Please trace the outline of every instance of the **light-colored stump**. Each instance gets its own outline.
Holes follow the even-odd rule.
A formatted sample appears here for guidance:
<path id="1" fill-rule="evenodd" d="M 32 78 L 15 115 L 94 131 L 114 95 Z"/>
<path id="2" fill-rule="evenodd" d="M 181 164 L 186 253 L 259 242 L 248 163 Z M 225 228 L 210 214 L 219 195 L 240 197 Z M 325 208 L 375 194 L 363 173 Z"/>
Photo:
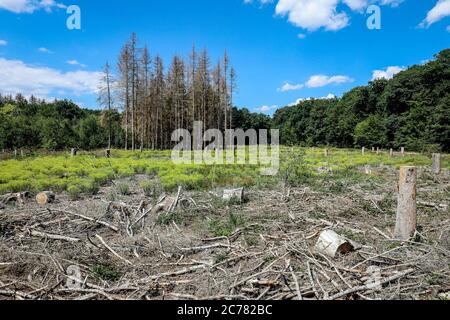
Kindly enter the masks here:
<path id="1" fill-rule="evenodd" d="M 394 151 L 391 147 L 390 152 L 390 156 L 391 158 L 394 157 Z"/>
<path id="2" fill-rule="evenodd" d="M 375 152 L 375 147 L 372 147 L 372 152 Z"/>
<path id="3" fill-rule="evenodd" d="M 326 230 L 321 233 L 319 237 L 318 241 L 316 245 L 316 250 L 322 253 L 334 258 L 338 254 L 346 254 L 354 249 L 350 242 L 335 232 L 331 230 Z"/>
<path id="4" fill-rule="evenodd" d="M 433 154 L 432 158 L 433 160 L 432 169 L 434 174 L 440 174 L 441 172 L 441 154 Z"/>
<path id="5" fill-rule="evenodd" d="M 398 197 L 397 218 L 395 232 L 396 239 L 406 241 L 410 239 L 415 233 L 417 226 L 417 169 L 416 167 L 406 166 L 400 168 L 400 177 L 398 189 Z"/>
<path id="6" fill-rule="evenodd" d="M 224 190 L 223 199 L 223 200 L 228 201 L 232 201 L 230 200 L 235 199 L 241 202 L 244 200 L 244 188 L 240 188 L 236 189 L 230 189 Z"/>
<path id="7" fill-rule="evenodd" d="M 401 155 L 404 156 L 405 156 L 405 149 L 403 146 L 401 149 Z"/>
<path id="8" fill-rule="evenodd" d="M 376 154 L 379 155 L 381 151 L 379 147 L 378 149 L 377 147 Z"/>
<path id="9" fill-rule="evenodd" d="M 71 157 L 73 157 L 77 156 L 77 154 L 78 150 L 76 148 L 72 148 L 71 151 Z"/>
<path id="10" fill-rule="evenodd" d="M 363 147 L 362 150 L 362 155 L 365 155 L 365 147 Z"/>
<path id="11" fill-rule="evenodd" d="M 51 203 L 55 201 L 56 197 L 54 193 L 49 191 L 45 191 L 40 193 L 36 196 L 36 202 L 40 205 L 45 205 Z"/>

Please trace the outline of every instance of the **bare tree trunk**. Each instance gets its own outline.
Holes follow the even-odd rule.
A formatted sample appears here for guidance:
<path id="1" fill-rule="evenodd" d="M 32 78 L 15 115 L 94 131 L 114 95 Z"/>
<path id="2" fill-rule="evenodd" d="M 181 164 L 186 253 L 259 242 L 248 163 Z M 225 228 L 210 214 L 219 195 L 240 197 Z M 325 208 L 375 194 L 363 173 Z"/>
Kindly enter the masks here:
<path id="1" fill-rule="evenodd" d="M 417 225 L 417 205 L 416 201 L 417 193 L 416 187 L 417 179 L 417 168 L 406 166 L 400 168 L 400 177 L 398 191 L 398 198 L 397 219 L 395 231 L 395 236 L 397 239 L 407 241 L 414 235 Z"/>

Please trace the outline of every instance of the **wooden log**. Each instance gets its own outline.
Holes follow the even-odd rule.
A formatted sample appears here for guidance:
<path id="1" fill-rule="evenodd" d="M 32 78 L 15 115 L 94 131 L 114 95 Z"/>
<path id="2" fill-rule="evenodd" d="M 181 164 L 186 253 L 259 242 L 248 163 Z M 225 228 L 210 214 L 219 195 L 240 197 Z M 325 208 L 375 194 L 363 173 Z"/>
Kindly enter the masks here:
<path id="1" fill-rule="evenodd" d="M 441 154 L 438 154 L 436 153 L 432 155 L 433 162 L 432 167 L 434 175 L 435 174 L 440 174 L 441 172 Z"/>
<path id="2" fill-rule="evenodd" d="M 76 148 L 72 148 L 71 151 L 71 157 L 75 157 L 77 154 L 78 150 Z"/>
<path id="3" fill-rule="evenodd" d="M 230 200 L 235 199 L 241 202 L 243 202 L 244 198 L 244 188 L 239 188 L 237 189 L 230 189 L 224 190 L 223 199 L 223 200 L 228 201 L 232 201 Z"/>
<path id="4" fill-rule="evenodd" d="M 398 197 L 397 218 L 395 232 L 395 238 L 399 240 L 406 241 L 410 239 L 415 233 L 417 226 L 417 168 L 410 166 L 400 167 L 400 177 L 398 189 Z"/>
<path id="5" fill-rule="evenodd" d="M 56 197 L 54 193 L 50 191 L 45 191 L 40 193 L 36 196 L 36 200 L 39 205 L 45 205 L 51 203 L 55 201 Z"/>
<path id="6" fill-rule="evenodd" d="M 346 254 L 354 249 L 350 242 L 335 232 L 331 230 L 324 230 L 320 235 L 318 241 L 316 245 L 316 250 L 322 253 L 334 258 L 338 253 L 342 254 Z"/>

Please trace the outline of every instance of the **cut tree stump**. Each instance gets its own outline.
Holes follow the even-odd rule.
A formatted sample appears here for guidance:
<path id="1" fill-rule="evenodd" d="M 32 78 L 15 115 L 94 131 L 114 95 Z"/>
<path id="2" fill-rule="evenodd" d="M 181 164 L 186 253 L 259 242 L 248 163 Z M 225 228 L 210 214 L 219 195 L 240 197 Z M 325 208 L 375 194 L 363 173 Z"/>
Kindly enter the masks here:
<path id="1" fill-rule="evenodd" d="M 36 200 L 39 205 L 45 205 L 51 203 L 55 201 L 56 197 L 54 193 L 49 191 L 45 191 L 40 193 L 36 196 Z"/>
<path id="2" fill-rule="evenodd" d="M 71 151 L 71 157 L 75 157 L 77 154 L 78 150 L 76 148 L 72 148 Z"/>
<path id="3" fill-rule="evenodd" d="M 397 218 L 395 232 L 395 237 L 397 240 L 408 241 L 415 233 L 417 226 L 417 168 L 410 166 L 400 167 L 400 177 L 398 189 L 398 197 Z"/>
<path id="4" fill-rule="evenodd" d="M 401 149 L 401 155 L 404 156 L 405 156 L 405 149 L 403 146 Z"/>
<path id="5" fill-rule="evenodd" d="M 394 151 L 391 147 L 390 152 L 390 156 L 391 158 L 394 157 Z"/>
<path id="6" fill-rule="evenodd" d="M 351 243 L 341 236 L 335 232 L 331 230 L 326 230 L 321 233 L 319 237 L 318 241 L 316 245 L 316 250 L 333 258 L 338 254 L 345 254 L 354 250 L 354 248 Z"/>
<path id="7" fill-rule="evenodd" d="M 435 174 L 440 174 L 441 172 L 441 154 L 433 154 L 432 156 L 433 162 L 432 167 L 434 175 Z"/>
<path id="8" fill-rule="evenodd" d="M 223 200 L 228 201 L 232 201 L 230 200 L 235 199 L 241 202 L 243 202 L 244 198 L 244 188 L 239 188 L 237 189 L 228 189 L 224 190 L 223 199 Z"/>
<path id="9" fill-rule="evenodd" d="M 365 147 L 363 147 L 362 150 L 362 155 L 365 155 Z"/>

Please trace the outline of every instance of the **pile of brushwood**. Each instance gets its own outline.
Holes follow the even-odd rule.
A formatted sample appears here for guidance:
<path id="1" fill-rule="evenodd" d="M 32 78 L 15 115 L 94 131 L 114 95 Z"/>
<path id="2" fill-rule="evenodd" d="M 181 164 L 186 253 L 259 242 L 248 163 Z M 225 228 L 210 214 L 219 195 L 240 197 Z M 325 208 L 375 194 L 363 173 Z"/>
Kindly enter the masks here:
<path id="1" fill-rule="evenodd" d="M 426 180 L 419 187 L 419 229 L 414 239 L 404 242 L 393 240 L 392 232 L 395 221 L 396 196 L 394 189 L 396 174 L 393 170 L 392 180 L 370 186 L 356 185 L 346 186 L 345 190 L 337 189 L 330 178 L 330 185 L 318 188 L 281 186 L 270 190 L 247 190 L 245 195 L 224 199 L 220 190 L 208 192 L 187 192 L 180 188 L 178 192 L 152 199 L 137 192 L 119 200 L 107 199 L 107 187 L 96 196 L 73 201 L 58 194 L 54 202 L 41 206 L 26 194 L 8 200 L 0 211 L 0 299 L 54 300 L 133 299 L 310 300 L 322 299 L 339 300 L 396 299 L 450 299 L 450 222 L 448 207 L 448 178 Z M 317 242 L 323 231 L 332 231 L 350 244 L 349 250 L 331 255 L 318 249 Z"/>

